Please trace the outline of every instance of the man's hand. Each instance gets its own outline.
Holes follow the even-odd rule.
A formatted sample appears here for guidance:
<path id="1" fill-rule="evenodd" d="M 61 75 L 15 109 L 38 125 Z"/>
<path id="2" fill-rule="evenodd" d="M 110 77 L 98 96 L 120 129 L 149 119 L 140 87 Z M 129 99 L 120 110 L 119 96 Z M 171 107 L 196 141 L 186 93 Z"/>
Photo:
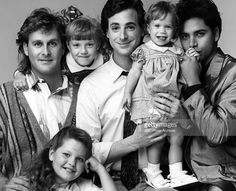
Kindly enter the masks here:
<path id="1" fill-rule="evenodd" d="M 23 176 L 18 176 L 20 177 L 13 177 L 5 186 L 4 184 L 3 191 L 30 191 L 30 184 L 28 178 L 27 178 Z"/>
<path id="2" fill-rule="evenodd" d="M 159 127 L 158 123 L 155 123 L 155 121 L 149 121 L 149 122 L 139 125 L 137 125 L 136 129 L 133 135 L 132 135 L 134 139 L 137 143 L 136 145 L 138 145 L 137 149 L 144 147 L 146 147 L 151 145 L 156 142 L 161 141 L 166 137 L 166 133 L 165 128 L 167 128 L 160 125 Z"/>

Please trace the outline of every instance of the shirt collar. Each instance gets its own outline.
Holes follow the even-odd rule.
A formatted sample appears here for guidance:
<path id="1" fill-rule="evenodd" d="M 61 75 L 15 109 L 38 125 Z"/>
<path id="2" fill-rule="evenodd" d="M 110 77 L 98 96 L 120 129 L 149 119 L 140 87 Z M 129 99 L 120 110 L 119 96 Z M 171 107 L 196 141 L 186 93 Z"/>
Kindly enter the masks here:
<path id="1" fill-rule="evenodd" d="M 122 72 L 124 71 L 126 71 L 117 64 L 115 62 L 113 58 L 113 53 L 110 57 L 109 64 L 110 70 L 112 74 L 111 79 L 112 77 L 111 81 L 112 79 L 113 83 L 120 77 Z"/>
<path id="2" fill-rule="evenodd" d="M 45 83 L 44 79 L 42 79 L 37 76 L 31 71 L 31 73 L 30 74 L 26 74 L 26 79 L 30 90 L 31 89 L 37 84 L 40 83 Z M 69 82 L 67 76 L 64 75 L 62 76 L 63 78 L 62 86 L 57 89 L 57 91 L 64 90 L 62 89 L 67 89 L 69 86 Z"/>
<path id="3" fill-rule="evenodd" d="M 151 40 L 148 41 L 144 44 L 146 44 L 148 48 L 159 51 L 159 52 L 163 52 L 163 53 L 167 51 L 168 50 L 174 53 L 175 54 L 181 54 L 182 52 L 181 48 L 173 44 L 172 46 L 168 47 L 163 46 L 162 48 L 162 46 L 158 46 Z"/>
<path id="4" fill-rule="evenodd" d="M 77 64 L 73 57 L 72 57 L 71 53 L 68 53 L 66 57 L 66 62 L 69 69 L 71 73 L 80 72 L 78 71 L 87 70 L 93 70 L 97 68 L 103 64 L 103 58 L 102 54 L 98 54 L 97 58 L 93 61 L 93 64 L 89 67 L 83 67 Z"/>

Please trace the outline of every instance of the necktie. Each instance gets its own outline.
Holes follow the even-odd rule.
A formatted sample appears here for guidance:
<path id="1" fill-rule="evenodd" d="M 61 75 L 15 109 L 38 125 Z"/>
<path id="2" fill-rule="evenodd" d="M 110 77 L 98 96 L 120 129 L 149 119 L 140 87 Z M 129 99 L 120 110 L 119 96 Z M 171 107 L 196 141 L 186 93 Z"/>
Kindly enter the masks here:
<path id="1" fill-rule="evenodd" d="M 138 172 L 138 151 L 133 151 L 135 152 L 132 152 L 123 157 L 121 163 L 121 180 L 125 187 L 129 190 L 133 188 L 137 185 L 139 181 Z M 136 127 L 136 124 L 132 121 L 130 119 L 130 114 L 126 111 L 125 115 L 124 126 L 124 138 L 125 138 L 133 134 Z"/>
<path id="2" fill-rule="evenodd" d="M 130 72 L 126 71 L 122 71 L 121 75 L 128 76 L 128 73 Z"/>

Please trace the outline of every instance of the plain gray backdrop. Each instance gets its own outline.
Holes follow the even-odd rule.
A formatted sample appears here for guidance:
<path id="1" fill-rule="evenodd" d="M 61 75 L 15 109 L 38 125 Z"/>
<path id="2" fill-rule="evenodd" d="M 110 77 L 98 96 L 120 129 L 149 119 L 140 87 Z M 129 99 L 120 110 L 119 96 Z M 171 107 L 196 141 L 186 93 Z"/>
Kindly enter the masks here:
<path id="1" fill-rule="evenodd" d="M 0 28 L 1 32 L 0 39 L 0 54 L 1 58 L 0 67 L 0 85 L 4 82 L 9 81 L 13 79 L 13 73 L 17 67 L 18 62 L 17 59 L 17 47 L 15 41 L 19 30 L 25 19 L 30 13 L 33 9 L 43 7 L 48 7 L 54 11 L 58 11 L 72 5 L 78 8 L 82 12 L 86 15 L 96 18 L 99 20 L 101 11 L 106 1 L 107 0 L 0 0 Z M 236 43 L 236 16 L 235 12 L 236 0 L 213 0 L 218 7 L 222 17 L 223 23 L 223 31 L 219 43 L 223 50 L 228 53 L 235 57 L 236 57 L 236 53 L 235 49 Z M 158 0 L 143 0 L 145 11 L 153 3 Z M 172 0 L 172 2 L 176 2 L 179 0 Z"/>

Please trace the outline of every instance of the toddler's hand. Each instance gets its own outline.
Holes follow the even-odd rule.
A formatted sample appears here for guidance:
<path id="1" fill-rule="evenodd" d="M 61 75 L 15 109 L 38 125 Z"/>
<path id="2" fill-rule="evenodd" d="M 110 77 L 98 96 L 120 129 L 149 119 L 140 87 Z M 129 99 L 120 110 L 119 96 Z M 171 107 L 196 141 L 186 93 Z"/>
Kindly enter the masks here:
<path id="1" fill-rule="evenodd" d="M 194 48 L 190 48 L 184 53 L 189 57 L 196 57 L 198 61 L 199 59 L 199 54 Z"/>
<path id="2" fill-rule="evenodd" d="M 123 107 L 126 111 L 130 112 L 131 104 L 131 95 L 125 94 L 122 100 L 122 109 Z"/>
<path id="3" fill-rule="evenodd" d="M 19 76 L 21 77 L 16 77 L 13 82 L 13 85 L 16 90 L 24 91 L 28 90 L 28 85 L 26 79 L 26 77 L 24 76 Z"/>

